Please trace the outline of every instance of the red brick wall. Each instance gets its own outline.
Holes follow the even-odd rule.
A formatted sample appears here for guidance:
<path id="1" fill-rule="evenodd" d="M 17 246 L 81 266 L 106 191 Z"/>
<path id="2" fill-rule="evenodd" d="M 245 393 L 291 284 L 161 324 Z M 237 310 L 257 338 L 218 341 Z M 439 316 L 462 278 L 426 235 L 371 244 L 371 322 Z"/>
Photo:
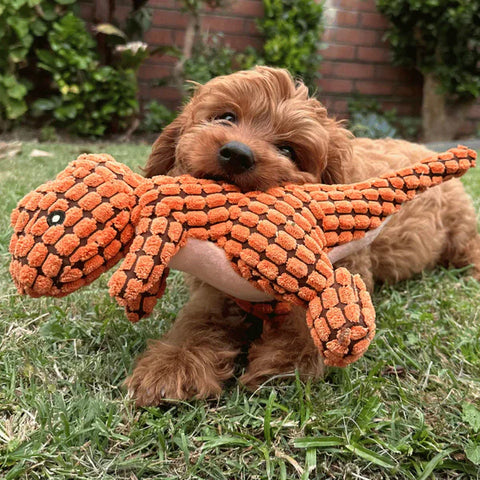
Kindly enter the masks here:
<path id="1" fill-rule="evenodd" d="M 392 66 L 389 46 L 383 39 L 387 23 L 385 19 L 376 9 L 374 0 L 325 0 L 325 25 L 324 44 L 319 96 L 332 114 L 340 118 L 348 117 L 348 100 L 352 95 L 359 94 L 373 96 L 379 100 L 385 109 L 395 108 L 402 115 L 420 115 L 422 84 L 421 75 L 414 71 Z M 226 43 L 238 51 L 249 45 L 260 49 L 263 41 L 255 26 L 255 19 L 263 15 L 262 0 L 231 0 L 227 8 L 205 11 L 202 17 L 202 28 L 211 32 L 223 32 Z M 145 41 L 152 45 L 173 45 L 182 48 L 187 18 L 180 10 L 180 2 L 173 0 L 150 0 L 149 6 L 153 11 L 153 25 L 146 35 Z M 170 107 L 177 107 L 181 101 L 178 91 L 172 86 L 153 87 L 151 82 L 171 74 L 175 59 L 167 56 L 158 56 L 148 60 L 141 68 L 139 74 L 142 100 L 157 99 Z M 480 104 L 476 104 L 470 111 L 463 127 L 465 133 L 473 133 L 480 119 Z M 94 21 L 94 10 L 93 0 L 81 0 L 82 16 L 89 21 Z M 131 5 L 130 0 L 117 0 L 115 16 L 119 20 L 125 17 Z"/>
<path id="2" fill-rule="evenodd" d="M 202 14 L 202 30 L 212 32 L 223 32 L 226 43 L 236 50 L 241 51 L 250 45 L 256 48 L 260 49 L 263 43 L 262 38 L 256 28 L 255 19 L 263 15 L 262 0 L 232 0 L 228 8 L 213 10 L 209 9 Z M 173 0 L 150 0 L 148 5 L 153 11 L 153 20 L 151 29 L 146 33 L 145 41 L 153 46 L 164 45 L 171 45 L 182 48 L 184 39 L 184 34 L 188 19 L 186 14 L 181 11 L 180 2 Z M 152 83 L 171 74 L 176 59 L 172 57 L 163 55 L 150 58 L 142 66 L 139 73 L 142 100 L 157 99 L 172 108 L 177 107 L 181 102 L 180 93 L 172 86 L 154 87 Z M 81 0 L 81 11 L 83 18 L 90 22 L 94 20 L 95 7 L 93 0 Z M 130 0 L 117 0 L 115 14 L 117 20 L 124 19 L 131 5 Z"/>
<path id="3" fill-rule="evenodd" d="M 386 109 L 396 108 L 399 113 L 405 115 L 416 115 L 420 114 L 421 96 L 421 76 L 413 71 L 391 66 L 389 45 L 383 40 L 387 23 L 385 18 L 376 11 L 375 0 L 327 0 L 325 6 L 326 27 L 323 39 L 326 48 L 322 52 L 324 59 L 321 68 L 322 77 L 319 83 L 321 91 L 320 95 L 329 110 L 343 117 L 347 114 L 348 97 L 354 94 L 375 96 Z"/>
<path id="4" fill-rule="evenodd" d="M 236 50 L 244 50 L 249 44 L 259 49 L 262 44 L 262 39 L 255 26 L 255 18 L 261 16 L 263 12 L 261 0 L 241 0 L 233 2 L 230 8 L 207 11 L 202 17 L 202 30 L 212 32 L 223 32 L 226 43 Z M 147 33 L 145 41 L 152 45 L 161 44 L 174 45 L 180 48 L 183 46 L 185 28 L 187 23 L 186 15 L 180 11 L 179 2 L 172 0 L 150 0 L 149 5 L 153 10 L 153 22 L 151 30 Z M 161 87 L 150 87 L 151 80 L 163 77 L 171 73 L 175 59 L 166 56 L 149 59 L 142 68 L 140 72 L 143 98 L 158 98 L 171 107 L 179 106 L 180 98 L 178 91 L 172 87 L 167 86 Z"/>

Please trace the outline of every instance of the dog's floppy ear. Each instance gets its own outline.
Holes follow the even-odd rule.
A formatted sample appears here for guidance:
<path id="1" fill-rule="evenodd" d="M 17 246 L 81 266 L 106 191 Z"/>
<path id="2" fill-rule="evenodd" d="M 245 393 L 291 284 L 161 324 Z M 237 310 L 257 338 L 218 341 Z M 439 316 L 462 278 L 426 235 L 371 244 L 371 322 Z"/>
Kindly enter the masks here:
<path id="1" fill-rule="evenodd" d="M 322 145 L 321 156 L 317 161 L 318 162 L 316 171 L 317 181 L 327 184 L 340 184 L 348 182 L 345 173 L 345 169 L 352 160 L 353 153 L 352 148 L 352 140 L 354 137 L 352 133 L 344 127 L 345 123 L 329 116 L 326 107 L 315 97 L 309 97 L 308 89 L 300 80 L 295 87 L 295 98 L 298 99 L 298 110 L 306 109 L 314 116 L 322 128 L 316 130 L 311 132 L 313 136 L 317 135 L 317 144 Z M 325 149 L 325 140 L 327 144 Z"/>
<path id="2" fill-rule="evenodd" d="M 175 159 L 175 152 L 178 139 L 181 134 L 185 121 L 184 113 L 182 113 L 170 124 L 166 127 L 164 129 L 153 145 L 151 153 L 143 170 L 145 176 L 149 178 L 153 176 L 166 174 L 173 166 Z"/>
<path id="3" fill-rule="evenodd" d="M 352 159 L 353 154 L 352 150 L 351 141 L 353 137 L 352 133 L 343 127 L 343 122 L 339 122 L 333 119 L 328 119 L 328 124 L 325 126 L 329 134 L 329 141 L 326 167 L 321 176 L 321 182 L 328 184 L 340 184 L 347 183 L 345 172 L 345 167 Z"/>

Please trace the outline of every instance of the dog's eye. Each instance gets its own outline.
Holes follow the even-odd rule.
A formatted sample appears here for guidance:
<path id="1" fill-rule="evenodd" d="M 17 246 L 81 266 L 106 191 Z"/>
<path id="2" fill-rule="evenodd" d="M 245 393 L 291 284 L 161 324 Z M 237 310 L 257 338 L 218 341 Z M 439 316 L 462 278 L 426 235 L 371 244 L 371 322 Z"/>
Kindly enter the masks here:
<path id="1" fill-rule="evenodd" d="M 215 117 L 215 120 L 224 120 L 227 122 L 232 123 L 236 123 L 236 121 L 237 119 L 235 114 L 231 112 L 228 112 L 224 113 Z"/>
<path id="2" fill-rule="evenodd" d="M 296 155 L 295 150 L 291 147 L 287 145 L 280 145 L 282 146 L 277 146 L 277 147 L 281 154 L 287 157 L 294 162 L 296 161 Z"/>

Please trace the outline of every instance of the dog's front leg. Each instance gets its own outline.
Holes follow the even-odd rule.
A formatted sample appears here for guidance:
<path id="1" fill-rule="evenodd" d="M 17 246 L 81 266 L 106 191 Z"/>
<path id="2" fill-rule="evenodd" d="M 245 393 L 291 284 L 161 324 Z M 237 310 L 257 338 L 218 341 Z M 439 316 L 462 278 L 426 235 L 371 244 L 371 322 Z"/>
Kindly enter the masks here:
<path id="1" fill-rule="evenodd" d="M 275 320 L 265 322 L 261 337 L 254 341 L 249 349 L 248 358 L 249 363 L 245 372 L 240 378 L 240 382 L 250 389 L 255 389 L 263 382 L 273 377 L 291 375 L 297 370 L 302 378 L 321 378 L 324 374 L 324 364 L 322 356 L 311 337 L 305 321 L 305 308 L 298 306 L 294 306 L 290 313 L 282 317 L 281 321 L 276 322 Z"/>
<path id="2" fill-rule="evenodd" d="M 223 382 L 234 375 L 234 361 L 246 339 L 243 322 L 245 315 L 233 301 L 217 290 L 191 277 L 187 280 L 191 287 L 190 298 L 179 314 L 170 330 L 162 339 L 151 342 L 146 350 L 138 359 L 131 375 L 126 381 L 126 385 L 139 406 L 157 405 L 168 399 L 210 398 L 220 394 Z"/>

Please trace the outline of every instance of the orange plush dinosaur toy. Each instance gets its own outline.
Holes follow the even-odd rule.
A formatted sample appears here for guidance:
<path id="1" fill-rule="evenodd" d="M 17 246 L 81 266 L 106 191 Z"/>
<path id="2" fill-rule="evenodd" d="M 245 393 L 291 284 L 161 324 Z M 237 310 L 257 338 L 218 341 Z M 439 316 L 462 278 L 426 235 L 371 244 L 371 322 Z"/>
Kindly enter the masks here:
<path id="1" fill-rule="evenodd" d="M 383 221 L 419 192 L 453 177 L 461 176 L 475 164 L 476 153 L 464 147 L 459 147 L 402 170 L 360 183 L 348 185 L 324 185 L 320 184 L 288 185 L 263 192 L 242 193 L 234 186 L 186 176 L 175 177 L 163 176 L 145 179 L 105 154 L 80 156 L 52 181 L 42 185 L 22 199 L 10 217 L 14 231 L 10 246 L 12 258 L 10 271 L 20 293 L 35 296 L 64 296 L 91 282 L 123 258 L 123 262 L 109 282 L 110 292 L 126 309 L 129 320 L 135 321 L 149 314 L 163 292 L 169 266 L 190 272 L 236 298 L 246 308 L 265 312 L 281 313 L 286 303 L 306 306 L 306 320 L 314 341 L 329 365 L 344 366 L 359 358 L 366 350 L 375 333 L 375 312 L 363 281 L 343 268 L 334 269 L 331 262 L 346 254 L 350 242 L 361 245 Z M 256 302 L 269 302 L 264 309 Z"/>

